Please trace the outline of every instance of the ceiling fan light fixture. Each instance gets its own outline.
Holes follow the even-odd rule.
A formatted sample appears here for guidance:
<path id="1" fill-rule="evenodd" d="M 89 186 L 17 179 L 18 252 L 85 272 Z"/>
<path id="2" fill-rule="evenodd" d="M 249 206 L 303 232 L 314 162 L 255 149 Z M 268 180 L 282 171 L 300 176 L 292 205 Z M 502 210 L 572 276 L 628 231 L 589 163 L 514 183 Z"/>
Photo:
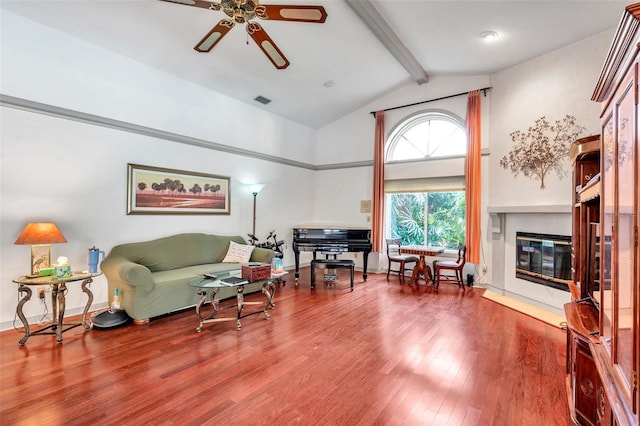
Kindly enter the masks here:
<path id="1" fill-rule="evenodd" d="M 254 100 L 265 105 L 269 104 L 271 101 L 271 100 L 267 98 L 260 95 L 258 95 Z"/>

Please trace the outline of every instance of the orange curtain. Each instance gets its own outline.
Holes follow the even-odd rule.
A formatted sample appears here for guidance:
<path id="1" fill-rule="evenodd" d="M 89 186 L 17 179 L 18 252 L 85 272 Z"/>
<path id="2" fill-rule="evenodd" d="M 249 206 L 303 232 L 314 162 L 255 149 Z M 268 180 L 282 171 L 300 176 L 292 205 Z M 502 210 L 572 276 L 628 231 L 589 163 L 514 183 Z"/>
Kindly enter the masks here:
<path id="1" fill-rule="evenodd" d="M 480 91 L 473 91 L 468 93 L 467 118 L 467 130 L 468 140 L 466 166 L 466 231 L 467 261 L 479 265 L 480 259 L 481 229 L 480 230 L 481 219 L 481 108 Z"/>
<path id="2" fill-rule="evenodd" d="M 384 231 L 384 152 L 385 144 L 384 111 L 377 111 L 375 114 L 374 156 L 373 167 L 373 186 L 372 209 L 372 243 L 374 252 L 382 252 L 382 235 Z"/>

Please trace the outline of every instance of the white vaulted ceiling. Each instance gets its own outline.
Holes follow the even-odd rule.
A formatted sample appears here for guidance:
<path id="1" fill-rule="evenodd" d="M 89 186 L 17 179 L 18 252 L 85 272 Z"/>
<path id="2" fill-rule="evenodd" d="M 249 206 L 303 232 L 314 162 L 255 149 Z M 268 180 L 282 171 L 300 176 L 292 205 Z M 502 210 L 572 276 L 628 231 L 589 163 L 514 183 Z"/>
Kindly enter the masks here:
<path id="1" fill-rule="evenodd" d="M 226 15 L 220 12 L 154 0 L 99 1 L 95 0 L 1 0 L 1 8 L 234 98 L 313 128 L 319 128 L 398 87 L 415 83 L 407 72 L 344 0 L 263 0 L 262 4 L 322 4 L 329 16 L 324 24 L 258 20 L 292 64 L 285 70 L 276 70 L 253 42 L 249 40 L 243 26 L 237 25 L 210 53 L 198 53 L 192 49 L 210 29 Z M 369 2 L 429 76 L 491 74 L 616 26 L 628 1 L 485 1 L 372 0 Z M 484 43 L 479 34 L 487 30 L 497 31 L 501 37 L 494 43 Z M 263 105 L 253 100 L 259 95 L 272 99 L 271 104 Z"/>

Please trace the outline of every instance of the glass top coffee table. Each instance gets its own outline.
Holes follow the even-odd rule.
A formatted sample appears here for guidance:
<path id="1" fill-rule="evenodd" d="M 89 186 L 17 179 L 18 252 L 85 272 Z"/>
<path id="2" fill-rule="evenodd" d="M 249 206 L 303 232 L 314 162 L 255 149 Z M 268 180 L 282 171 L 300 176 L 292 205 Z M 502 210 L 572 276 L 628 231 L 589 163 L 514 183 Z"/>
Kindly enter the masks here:
<path id="1" fill-rule="evenodd" d="M 240 319 L 247 316 L 260 313 L 264 313 L 266 319 L 271 319 L 267 308 L 275 308 L 273 301 L 273 297 L 275 294 L 275 286 L 272 279 L 265 280 L 262 285 L 262 292 L 265 296 L 265 302 L 256 301 L 254 302 L 248 302 L 244 301 L 244 286 L 250 283 L 246 280 L 241 280 L 235 283 L 231 283 L 225 282 L 225 279 L 232 277 L 241 278 L 241 270 L 216 273 L 217 277 L 200 276 L 189 281 L 189 285 L 197 289 L 196 293 L 201 297 L 196 306 L 196 314 L 199 320 L 199 324 L 195 331 L 201 332 L 204 324 L 209 323 L 236 320 L 236 327 L 239 331 L 242 327 Z M 217 294 L 221 289 L 230 287 L 236 289 L 236 304 L 223 307 L 222 309 L 237 307 L 237 314 L 235 318 L 231 317 L 216 317 L 220 309 L 219 300 L 215 299 Z M 262 309 L 243 313 L 243 309 L 245 305 L 263 305 Z M 207 317 L 203 316 L 203 306 L 208 302 L 211 306 L 211 312 Z"/>

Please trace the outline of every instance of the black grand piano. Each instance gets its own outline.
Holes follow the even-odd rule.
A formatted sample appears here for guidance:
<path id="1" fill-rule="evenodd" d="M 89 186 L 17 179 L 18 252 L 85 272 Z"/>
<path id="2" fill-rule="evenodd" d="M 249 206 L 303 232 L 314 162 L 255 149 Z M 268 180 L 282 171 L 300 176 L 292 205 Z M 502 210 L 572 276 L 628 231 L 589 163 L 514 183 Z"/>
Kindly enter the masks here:
<path id="1" fill-rule="evenodd" d="M 338 254 L 346 252 L 363 252 L 363 278 L 366 282 L 367 276 L 367 269 L 368 255 L 372 251 L 371 234 L 371 230 L 366 228 L 329 227 L 311 226 L 293 228 L 293 248 L 295 259 L 295 279 L 298 280 L 299 276 L 299 265 L 300 251 L 313 251 L 313 258 L 316 259 L 316 255 L 319 251 L 324 254 Z"/>

